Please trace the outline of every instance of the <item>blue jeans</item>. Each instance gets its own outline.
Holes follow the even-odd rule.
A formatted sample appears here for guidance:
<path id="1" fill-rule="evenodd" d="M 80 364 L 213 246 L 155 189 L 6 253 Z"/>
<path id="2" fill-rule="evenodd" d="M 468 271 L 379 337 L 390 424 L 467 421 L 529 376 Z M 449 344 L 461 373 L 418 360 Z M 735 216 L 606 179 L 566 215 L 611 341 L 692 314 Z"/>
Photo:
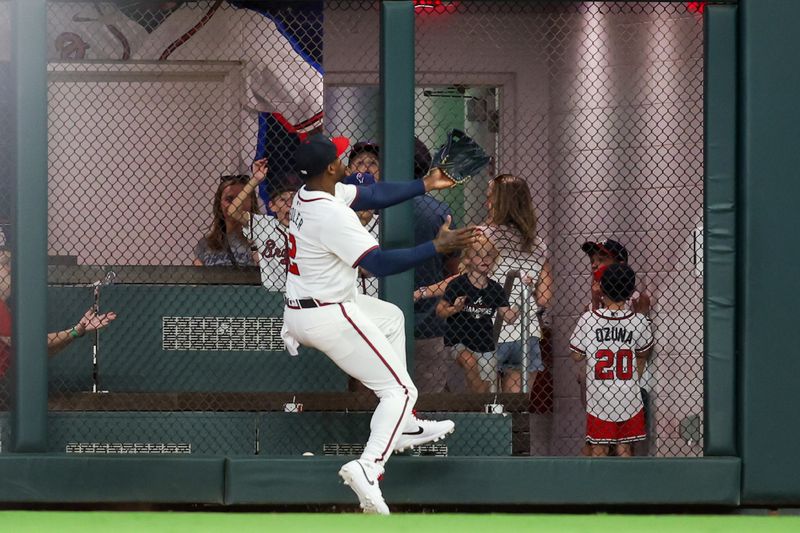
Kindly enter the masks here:
<path id="1" fill-rule="evenodd" d="M 519 370 L 522 362 L 522 340 L 504 342 L 498 343 L 496 352 L 497 356 L 498 367 L 501 372 L 511 369 Z M 542 360 L 539 338 L 531 336 L 528 341 L 529 351 L 528 372 L 541 371 L 545 370 Z"/>

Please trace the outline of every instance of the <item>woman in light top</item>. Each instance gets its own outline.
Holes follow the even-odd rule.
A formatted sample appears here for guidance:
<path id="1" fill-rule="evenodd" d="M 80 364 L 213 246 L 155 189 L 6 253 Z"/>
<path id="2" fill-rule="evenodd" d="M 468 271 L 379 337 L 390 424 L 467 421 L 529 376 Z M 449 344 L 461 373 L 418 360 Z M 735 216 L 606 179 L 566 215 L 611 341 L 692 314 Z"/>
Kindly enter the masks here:
<path id="1" fill-rule="evenodd" d="M 489 215 L 484 232 L 493 242 L 501 256 L 493 278 L 501 284 L 505 284 L 509 272 L 518 271 L 520 276 L 514 280 L 509 297 L 510 304 L 519 306 L 521 302 L 523 282 L 531 288 L 528 370 L 529 374 L 528 385 L 532 386 L 538 373 L 544 370 L 540 348 L 541 328 L 540 322 L 552 296 L 552 276 L 546 244 L 537 234 L 537 217 L 528 185 L 525 180 L 511 174 L 501 174 L 490 181 L 487 196 Z M 522 361 L 521 322 L 514 324 L 504 324 L 501 328 L 497 346 L 497 357 L 498 369 L 502 376 L 501 386 L 503 392 L 521 392 L 521 367 Z"/>

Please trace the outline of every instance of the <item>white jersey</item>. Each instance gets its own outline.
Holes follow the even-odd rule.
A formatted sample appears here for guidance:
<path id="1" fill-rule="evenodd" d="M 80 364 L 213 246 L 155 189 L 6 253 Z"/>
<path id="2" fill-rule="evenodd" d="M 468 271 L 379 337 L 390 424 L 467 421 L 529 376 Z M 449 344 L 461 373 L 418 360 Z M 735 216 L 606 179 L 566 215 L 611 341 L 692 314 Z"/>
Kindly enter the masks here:
<path id="1" fill-rule="evenodd" d="M 367 253 L 379 247 L 378 242 L 361 224 L 356 214 L 350 207 L 357 194 L 356 186 L 336 183 L 334 196 L 322 191 L 308 191 L 305 186 L 300 189 L 293 200 L 289 230 L 289 267 L 286 285 L 286 296 L 291 299 L 313 298 L 321 302 L 338 303 L 354 300 L 356 292 L 357 264 Z"/>
<path id="2" fill-rule="evenodd" d="M 585 312 L 580 318 L 570 340 L 570 348 L 586 357 L 587 412 L 602 420 L 618 422 L 629 420 L 643 408 L 636 367 L 636 353 L 652 348 L 654 341 L 649 319 L 642 314 L 604 309 Z"/>
<path id="3" fill-rule="evenodd" d="M 279 222 L 274 216 L 258 214 L 253 214 L 251 218 L 252 228 L 252 240 L 258 248 L 260 272 L 263 287 L 270 291 L 284 291 L 289 262 L 288 257 L 289 248 L 288 229 Z M 244 237 L 251 238 L 250 226 L 243 228 Z"/>
<path id="4" fill-rule="evenodd" d="M 362 294 L 376 298 L 379 298 L 379 278 L 373 276 L 371 277 L 364 277 L 359 273 L 357 280 L 357 291 Z M 371 220 L 365 227 L 374 238 L 379 242 L 379 215 L 376 213 Z"/>

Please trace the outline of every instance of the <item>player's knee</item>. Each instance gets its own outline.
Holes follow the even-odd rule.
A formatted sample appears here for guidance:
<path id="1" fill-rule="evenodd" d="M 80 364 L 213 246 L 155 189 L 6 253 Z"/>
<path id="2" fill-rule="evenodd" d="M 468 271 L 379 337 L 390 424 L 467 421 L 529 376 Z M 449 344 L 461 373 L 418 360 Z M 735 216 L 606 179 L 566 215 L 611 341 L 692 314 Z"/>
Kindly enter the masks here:
<path id="1" fill-rule="evenodd" d="M 416 387 L 412 384 L 406 387 L 407 391 L 407 395 L 409 399 L 409 403 L 413 406 L 415 404 L 418 397 L 418 391 Z"/>

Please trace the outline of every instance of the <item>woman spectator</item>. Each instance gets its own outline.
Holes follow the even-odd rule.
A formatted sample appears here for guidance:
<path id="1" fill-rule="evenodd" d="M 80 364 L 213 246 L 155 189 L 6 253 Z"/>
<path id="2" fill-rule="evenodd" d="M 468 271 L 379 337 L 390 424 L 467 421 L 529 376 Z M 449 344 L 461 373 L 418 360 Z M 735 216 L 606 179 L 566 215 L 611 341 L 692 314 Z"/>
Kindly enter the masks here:
<path id="1" fill-rule="evenodd" d="M 249 180 L 249 175 L 222 175 L 215 196 L 213 206 L 213 219 L 209 233 L 199 240 L 194 249 L 194 256 L 193 264 L 197 266 L 252 266 L 258 264 L 254 253 L 251 249 L 251 244 L 243 235 L 241 222 L 228 214 L 228 209 Z M 252 214 L 257 204 L 255 192 L 251 192 L 241 209 Z"/>
<path id="2" fill-rule="evenodd" d="M 538 317 L 542 317 L 552 295 L 552 276 L 545 243 L 537 234 L 537 218 L 529 188 L 525 180 L 510 174 L 501 174 L 490 181 L 487 196 L 489 215 L 484 233 L 490 238 L 500 253 L 500 257 L 494 279 L 504 285 L 508 273 L 519 271 L 519 278 L 514 281 L 509 299 L 512 304 L 518 304 L 521 300 L 523 282 L 532 289 L 531 314 L 529 336 L 528 383 L 532 386 L 538 373 L 544 370 L 539 342 L 542 334 Z M 502 392 L 520 392 L 522 353 L 521 328 L 518 324 L 503 324 L 500 334 L 497 350 L 498 368 L 502 375 Z"/>

